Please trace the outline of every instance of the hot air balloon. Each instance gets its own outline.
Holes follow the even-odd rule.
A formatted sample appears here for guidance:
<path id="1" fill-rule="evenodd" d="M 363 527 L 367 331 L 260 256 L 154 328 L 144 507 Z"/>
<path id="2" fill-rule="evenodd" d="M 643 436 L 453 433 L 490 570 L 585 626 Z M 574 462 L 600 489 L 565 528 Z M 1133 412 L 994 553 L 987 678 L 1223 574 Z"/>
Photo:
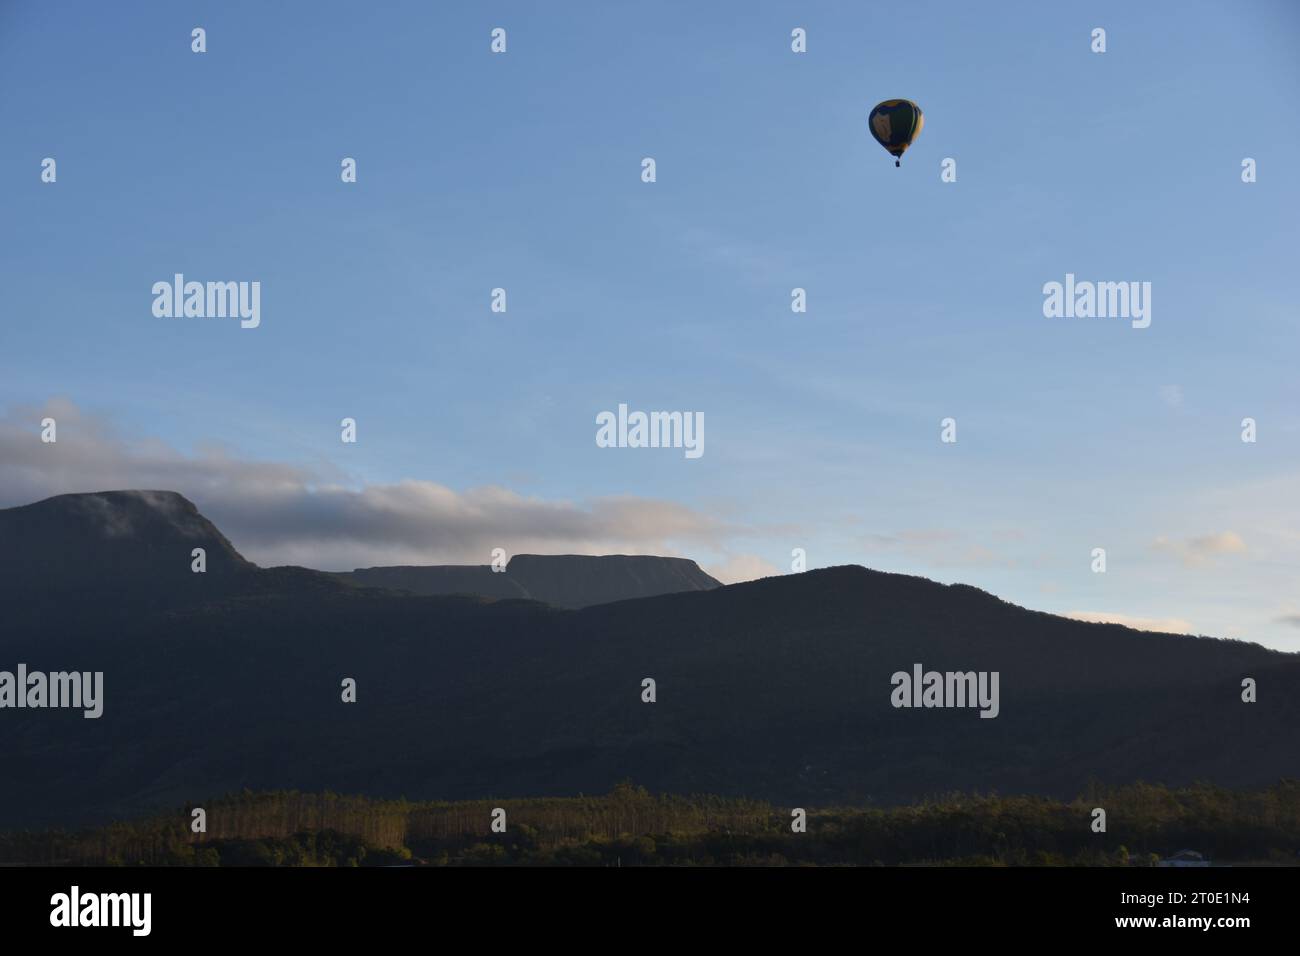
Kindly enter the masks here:
<path id="1" fill-rule="evenodd" d="M 913 101 L 902 99 L 891 99 L 882 102 L 873 108 L 869 117 L 869 127 L 874 138 L 892 155 L 896 157 L 896 167 L 901 165 L 899 159 L 920 133 L 924 123 L 922 111 Z"/>

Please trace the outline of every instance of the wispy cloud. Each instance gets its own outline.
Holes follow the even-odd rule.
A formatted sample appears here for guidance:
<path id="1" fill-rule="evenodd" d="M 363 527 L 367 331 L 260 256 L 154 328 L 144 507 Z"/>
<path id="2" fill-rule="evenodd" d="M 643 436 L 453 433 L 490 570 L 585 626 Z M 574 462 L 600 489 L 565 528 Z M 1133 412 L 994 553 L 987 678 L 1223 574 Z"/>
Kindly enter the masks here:
<path id="1" fill-rule="evenodd" d="M 712 576 L 725 584 L 739 583 L 782 574 L 781 570 L 769 561 L 753 554 L 737 554 L 730 556 L 721 562 L 707 566 L 705 570 Z"/>
<path id="2" fill-rule="evenodd" d="M 1103 612 L 1089 612 L 1076 611 L 1065 613 L 1065 617 L 1089 623 L 1113 623 L 1140 630 L 1170 633 L 1193 633 L 1192 624 L 1185 619 L 1173 617 L 1165 618 L 1150 618 Z"/>
<path id="3" fill-rule="evenodd" d="M 1216 558 L 1227 555 L 1244 554 L 1248 550 L 1245 542 L 1240 535 L 1233 531 L 1222 531 L 1178 541 L 1162 535 L 1153 542 L 1152 547 L 1157 550 L 1173 554 L 1178 557 L 1187 568 L 1204 568 L 1212 566 Z"/>
<path id="4" fill-rule="evenodd" d="M 583 502 L 541 499 L 493 485 L 459 491 L 426 479 L 382 484 L 357 483 L 323 468 L 250 460 L 212 448 L 190 456 L 158 441 L 120 435 L 108 421 L 86 414 L 71 402 L 55 400 L 42 407 L 16 409 L 0 418 L 0 506 L 21 505 L 57 494 L 132 488 L 178 491 L 195 501 L 249 559 L 264 565 L 291 563 L 329 570 L 379 564 L 488 563 L 493 547 L 509 552 L 677 554 L 682 546 L 726 553 L 725 540 L 742 530 L 675 502 L 631 496 L 602 497 Z M 38 422 L 48 415 L 58 421 L 58 442 L 41 443 Z"/>
<path id="5" fill-rule="evenodd" d="M 973 539 L 965 533 L 947 529 L 913 529 L 884 534 L 875 533 L 862 536 L 859 540 L 862 547 L 869 552 L 901 554 L 937 567 L 1014 567 L 1015 561 L 1000 554 L 981 541 Z M 999 532 L 996 536 L 1000 541 L 1016 538 L 1016 533 Z"/>
<path id="6" fill-rule="evenodd" d="M 764 285 L 771 282 L 773 277 L 791 272 L 791 263 L 785 254 L 751 239 L 722 234 L 714 230 L 688 226 L 680 235 L 680 241 L 687 253 L 698 260 L 731 272 L 756 285 Z"/>

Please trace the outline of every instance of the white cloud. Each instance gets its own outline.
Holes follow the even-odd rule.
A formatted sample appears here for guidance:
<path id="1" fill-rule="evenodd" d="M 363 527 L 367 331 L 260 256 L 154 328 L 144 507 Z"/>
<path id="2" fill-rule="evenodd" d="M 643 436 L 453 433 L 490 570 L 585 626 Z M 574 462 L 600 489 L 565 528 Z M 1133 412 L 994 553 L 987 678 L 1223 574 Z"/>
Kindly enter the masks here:
<path id="1" fill-rule="evenodd" d="M 917 529 L 900 531 L 892 534 L 867 534 L 859 539 L 862 547 L 870 552 L 902 554 L 913 560 L 924 562 L 936 568 L 961 567 L 1015 567 L 1014 560 L 998 553 L 983 543 L 961 532 L 945 529 Z M 991 534 L 1001 542 L 1017 539 L 1018 531 Z"/>
<path id="2" fill-rule="evenodd" d="M 1063 616 L 1080 621 L 1094 623 L 1113 623 L 1140 630 L 1182 634 L 1194 633 L 1190 621 L 1180 618 L 1150 618 L 1102 612 L 1075 612 L 1066 612 Z"/>
<path id="3" fill-rule="evenodd" d="M 489 563 L 492 549 L 500 546 L 510 553 L 654 554 L 677 555 L 681 546 L 725 552 L 722 542 L 736 529 L 679 503 L 631 496 L 603 497 L 580 503 L 524 496 L 505 487 L 487 486 L 459 491 L 426 479 L 361 485 L 318 468 L 242 459 L 222 451 L 206 450 L 192 457 L 156 440 L 131 439 L 118 434 L 107 421 L 86 414 L 70 402 L 55 400 L 40 408 L 17 409 L 0 419 L 0 507 L 25 504 L 57 494 L 134 488 L 177 491 L 194 501 L 246 557 L 263 566 L 289 563 L 330 570 L 385 564 Z M 58 442 L 41 443 L 38 422 L 48 415 L 58 421 Z"/>
<path id="4" fill-rule="evenodd" d="M 1192 568 L 1202 568 L 1212 566 L 1215 557 L 1227 555 L 1244 554 L 1248 550 L 1245 542 L 1240 535 L 1233 531 L 1222 531 L 1179 541 L 1160 535 L 1151 546 L 1157 550 L 1171 553 L 1179 557 L 1185 566 Z"/>
<path id="5" fill-rule="evenodd" d="M 781 574 L 781 570 L 763 558 L 752 554 L 739 554 L 730 556 L 722 562 L 705 567 L 706 572 L 724 584 L 738 583 Z"/>

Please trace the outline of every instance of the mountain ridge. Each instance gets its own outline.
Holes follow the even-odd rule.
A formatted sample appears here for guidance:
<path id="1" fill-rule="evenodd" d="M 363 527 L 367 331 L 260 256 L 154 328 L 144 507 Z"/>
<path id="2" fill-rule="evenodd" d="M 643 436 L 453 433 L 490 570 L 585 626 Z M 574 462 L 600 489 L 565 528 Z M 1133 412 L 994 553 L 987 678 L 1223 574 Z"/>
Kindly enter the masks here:
<path id="1" fill-rule="evenodd" d="M 207 575 L 246 577 L 250 586 L 254 578 L 293 575 L 292 566 L 261 568 L 244 558 L 225 535 L 187 498 L 174 491 L 129 489 L 60 495 L 0 511 L 0 540 L 10 544 L 0 552 L 0 574 L 27 581 L 31 586 L 59 592 L 91 586 L 100 591 L 121 585 L 123 580 L 149 578 L 171 589 L 182 600 L 196 593 L 191 564 L 195 547 L 204 549 Z M 519 555 L 512 557 L 501 574 L 486 565 L 379 566 L 346 572 L 302 571 L 325 575 L 345 584 L 409 591 L 414 594 L 476 594 L 486 597 L 532 599 L 571 608 L 685 590 L 706 589 L 721 586 L 691 559 L 644 555 Z"/>
<path id="2" fill-rule="evenodd" d="M 76 600 L 39 600 L 23 582 L 0 576 L 0 605 L 13 610 L 0 634 L 0 667 L 104 672 L 104 716 L 93 721 L 66 711 L 0 709 L 7 788 L 0 788 L 0 826 L 79 823 L 147 812 L 231 791 L 293 789 L 446 800 L 604 792 L 624 778 L 663 792 L 751 796 L 789 805 L 908 802 L 944 790 L 991 790 L 1073 797 L 1092 782 L 1253 786 L 1300 774 L 1300 657 L 1241 642 L 1157 633 L 1063 618 L 1010 604 L 980 589 L 849 565 L 566 610 L 533 600 L 421 595 L 343 584 L 329 574 L 285 566 L 220 576 L 192 574 L 182 564 L 191 581 L 160 605 L 156 578 L 118 576 L 110 593 L 87 587 Z M 1000 707 L 997 719 L 983 719 L 971 708 L 901 709 L 891 703 L 893 674 L 926 671 L 999 673 Z M 1242 703 L 1243 678 L 1259 682 L 1258 703 Z M 340 699 L 344 678 L 356 680 L 356 703 Z M 0 558 L 14 565 L 13 541 L 0 536 Z M 643 701 L 645 679 L 655 680 L 656 700 Z M 69 580 L 93 570 L 73 561 Z"/>
<path id="3" fill-rule="evenodd" d="M 497 598 L 530 598 L 560 607 L 575 608 L 684 591 L 707 590 L 722 586 L 690 559 L 664 556 L 611 554 L 595 556 L 570 554 L 541 555 L 523 553 L 511 557 L 501 572 L 488 565 L 379 566 L 335 574 L 338 578 L 362 585 L 408 591 L 420 595 L 471 593 Z"/>

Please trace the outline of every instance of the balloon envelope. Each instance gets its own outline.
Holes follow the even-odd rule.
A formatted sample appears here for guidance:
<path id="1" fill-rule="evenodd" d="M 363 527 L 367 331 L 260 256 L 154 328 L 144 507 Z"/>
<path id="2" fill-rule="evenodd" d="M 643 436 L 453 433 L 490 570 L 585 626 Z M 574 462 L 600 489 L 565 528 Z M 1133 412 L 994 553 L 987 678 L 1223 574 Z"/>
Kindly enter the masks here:
<path id="1" fill-rule="evenodd" d="M 902 99 L 892 99 L 881 102 L 874 107 L 869 116 L 869 127 L 874 138 L 894 157 L 901 157 L 922 130 L 924 120 L 921 109 L 913 101 Z"/>

